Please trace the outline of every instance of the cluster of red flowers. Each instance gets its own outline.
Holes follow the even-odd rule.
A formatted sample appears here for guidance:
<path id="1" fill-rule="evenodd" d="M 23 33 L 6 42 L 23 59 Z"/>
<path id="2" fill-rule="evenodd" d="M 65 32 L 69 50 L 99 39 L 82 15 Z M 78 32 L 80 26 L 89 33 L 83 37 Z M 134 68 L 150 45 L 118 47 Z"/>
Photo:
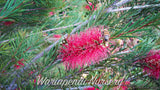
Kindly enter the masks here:
<path id="1" fill-rule="evenodd" d="M 48 14 L 49 17 L 54 15 L 54 12 L 49 12 L 49 16 Z"/>
<path id="2" fill-rule="evenodd" d="M 61 38 L 61 35 L 60 34 L 57 34 L 53 35 L 53 38 Z"/>
<path id="3" fill-rule="evenodd" d="M 151 76 L 156 77 L 154 78 L 159 79 L 160 75 L 160 50 L 152 50 L 148 53 L 147 57 L 146 57 L 140 62 L 147 64 L 147 66 L 144 66 L 144 71 L 145 71 Z"/>
<path id="4" fill-rule="evenodd" d="M 86 5 L 85 8 L 90 11 L 92 9 L 92 11 L 98 9 L 94 7 L 94 5 L 91 2 L 89 2 L 89 5 Z M 90 6 L 89 6 L 90 5 Z M 91 8 L 92 7 L 92 8 Z"/>
<path id="5" fill-rule="evenodd" d="M 17 69 L 20 69 L 23 65 L 24 67 L 24 62 L 23 64 L 24 59 L 22 57 L 22 59 L 18 61 L 18 63 L 13 66 Z"/>
<path id="6" fill-rule="evenodd" d="M 15 22 L 10 21 L 6 21 L 5 23 L 4 21 L 4 25 L 8 26 L 14 23 Z"/>
<path id="7" fill-rule="evenodd" d="M 103 47 L 105 46 L 101 45 L 103 42 L 102 38 L 101 40 L 102 35 L 101 30 L 98 28 L 90 28 L 84 32 L 80 32 L 80 34 L 74 34 L 69 37 L 66 39 L 67 43 L 68 44 L 63 44 L 61 48 L 59 57 L 61 57 L 64 64 L 67 68 L 68 70 L 69 68 L 74 69 L 78 67 L 78 66 L 82 67 L 87 64 L 88 65 L 97 63 L 104 58 L 106 58 L 108 56 L 109 52 L 107 48 L 109 47 Z"/>
<path id="8" fill-rule="evenodd" d="M 2 23 L 6 26 L 8 26 L 14 23 L 14 21 L 2 21 Z M 5 18 L 3 19 L 7 19 L 9 18 Z"/>

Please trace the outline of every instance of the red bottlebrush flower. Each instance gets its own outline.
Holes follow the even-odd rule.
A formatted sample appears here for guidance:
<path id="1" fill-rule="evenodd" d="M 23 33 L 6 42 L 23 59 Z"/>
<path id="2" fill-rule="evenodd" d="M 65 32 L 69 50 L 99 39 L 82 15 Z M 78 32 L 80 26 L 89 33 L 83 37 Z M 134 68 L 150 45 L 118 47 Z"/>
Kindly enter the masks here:
<path id="1" fill-rule="evenodd" d="M 85 7 L 87 10 L 89 10 L 90 12 L 91 9 L 90 6 L 92 7 L 92 11 L 97 9 L 96 8 L 94 8 L 94 5 L 91 2 L 89 2 L 89 5 L 87 5 Z M 89 6 L 89 5 L 91 5 Z"/>
<path id="2" fill-rule="evenodd" d="M 20 61 L 18 61 L 18 64 L 24 66 L 24 64 Z"/>
<path id="3" fill-rule="evenodd" d="M 21 66 L 20 65 L 16 65 L 15 63 L 14 67 L 17 69 L 20 69 Z"/>
<path id="4" fill-rule="evenodd" d="M 30 74 L 33 74 L 33 71 L 31 71 Z"/>
<path id="5" fill-rule="evenodd" d="M 49 12 L 49 17 L 54 15 L 54 13 L 53 12 Z"/>
<path id="6" fill-rule="evenodd" d="M 36 79 L 34 79 L 33 83 L 34 81 L 34 85 L 36 83 Z"/>
<path id="7" fill-rule="evenodd" d="M 23 57 L 20 61 L 24 61 Z"/>
<path id="8" fill-rule="evenodd" d="M 25 60 L 23 58 L 17 62 L 19 63 L 14 65 L 14 66 L 16 69 L 20 69 L 21 66 L 24 66 L 24 63 L 21 62 Z"/>
<path id="9" fill-rule="evenodd" d="M 12 24 L 13 23 L 15 22 L 12 21 L 5 21 L 3 22 L 5 26 L 8 26 Z M 3 18 L 6 19 L 8 18 Z"/>
<path id="10" fill-rule="evenodd" d="M 11 21 L 7 21 L 3 23 L 5 24 L 4 25 L 8 26 L 12 24 L 13 23 L 15 23 Z"/>
<path id="11" fill-rule="evenodd" d="M 122 82 L 122 83 L 120 87 L 118 86 L 114 87 L 113 90 L 128 90 L 127 84 L 128 85 L 130 85 L 130 81 L 125 81 L 127 82 Z"/>
<path id="12" fill-rule="evenodd" d="M 76 34 L 72 35 L 66 39 L 67 43 L 68 44 L 62 44 L 61 51 L 60 49 L 61 54 L 57 57 L 61 57 L 64 64 L 67 68 L 68 70 L 69 68 L 74 69 L 78 67 L 78 66 L 82 67 L 87 64 L 87 65 L 92 64 L 98 63 L 99 61 L 108 56 L 109 52 L 107 49 L 109 47 L 105 47 L 101 45 L 103 42 L 104 41 L 100 38 L 102 37 L 101 30 L 98 28 L 91 28 L 89 29 L 84 32 L 80 32 L 80 34 Z"/>
<path id="13" fill-rule="evenodd" d="M 121 85 L 122 90 L 127 90 L 128 89 L 127 85 L 130 85 L 130 81 L 126 81 L 125 83 L 122 83 L 122 87 Z"/>
<path id="14" fill-rule="evenodd" d="M 100 90 L 98 88 L 92 87 L 88 87 L 90 88 L 86 88 L 83 90 Z"/>
<path id="15" fill-rule="evenodd" d="M 143 63 L 147 64 L 147 66 L 143 66 L 145 67 L 143 68 L 145 72 L 146 71 L 150 76 L 156 77 L 154 78 L 159 79 L 160 77 L 160 50 L 151 50 L 148 54 L 144 59 L 142 59 L 141 63 Z"/>
<path id="16" fill-rule="evenodd" d="M 61 38 L 61 35 L 57 34 L 53 35 L 53 38 Z"/>

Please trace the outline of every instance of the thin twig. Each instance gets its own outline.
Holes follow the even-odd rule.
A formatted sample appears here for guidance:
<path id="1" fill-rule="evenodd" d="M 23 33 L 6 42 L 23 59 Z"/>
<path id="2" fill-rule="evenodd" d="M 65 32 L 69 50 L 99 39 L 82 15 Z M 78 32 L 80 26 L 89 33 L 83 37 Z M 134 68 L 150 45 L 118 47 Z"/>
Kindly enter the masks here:
<path id="1" fill-rule="evenodd" d="M 121 6 L 127 3 L 133 1 L 131 0 L 122 0 L 114 5 L 118 6 L 117 7 Z"/>
<path id="2" fill-rule="evenodd" d="M 34 9 L 25 9 L 25 11 L 29 11 L 40 10 L 44 10 L 48 8 L 36 8 Z"/>
<path id="3" fill-rule="evenodd" d="M 116 3 L 115 3 L 110 7 L 104 10 L 104 12 L 105 12 L 109 13 L 113 8 L 121 6 L 127 3 L 133 1 L 131 0 L 121 0 L 120 2 Z"/>
<path id="4" fill-rule="evenodd" d="M 146 5 L 140 6 L 128 7 L 115 9 L 108 10 L 107 12 L 115 12 L 127 10 L 134 9 L 140 9 L 152 7 L 160 7 L 160 4 L 155 4 L 151 5 Z"/>
<path id="5" fill-rule="evenodd" d="M 73 31 L 69 34 L 73 34 L 82 27 L 82 26 L 87 24 L 90 20 L 94 19 L 95 19 L 96 16 L 94 15 L 95 16 L 91 16 L 89 19 L 89 20 L 87 20 L 80 25 L 73 29 Z"/>
<path id="6" fill-rule="evenodd" d="M 55 28 L 42 31 L 43 32 L 42 33 L 51 31 L 58 30 L 60 30 L 68 28 L 74 26 L 76 26 L 82 23 L 77 23 L 72 25 L 66 26 Z M 2 41 L 1 40 L 0 44 L 3 43 L 10 41 L 8 40 L 10 39 Z M 26 37 L 30 36 L 35 34 L 36 33 L 30 35 L 26 35 Z M 14 38 L 10 40 L 15 40 L 17 38 Z M 37 32 L 40 34 L 41 32 Z"/>
<path id="7" fill-rule="evenodd" d="M 57 30 L 59 30 L 71 27 L 74 26 L 76 26 L 82 23 L 77 23 L 73 25 L 66 26 L 55 28 L 42 31 L 43 32 L 47 32 Z"/>

